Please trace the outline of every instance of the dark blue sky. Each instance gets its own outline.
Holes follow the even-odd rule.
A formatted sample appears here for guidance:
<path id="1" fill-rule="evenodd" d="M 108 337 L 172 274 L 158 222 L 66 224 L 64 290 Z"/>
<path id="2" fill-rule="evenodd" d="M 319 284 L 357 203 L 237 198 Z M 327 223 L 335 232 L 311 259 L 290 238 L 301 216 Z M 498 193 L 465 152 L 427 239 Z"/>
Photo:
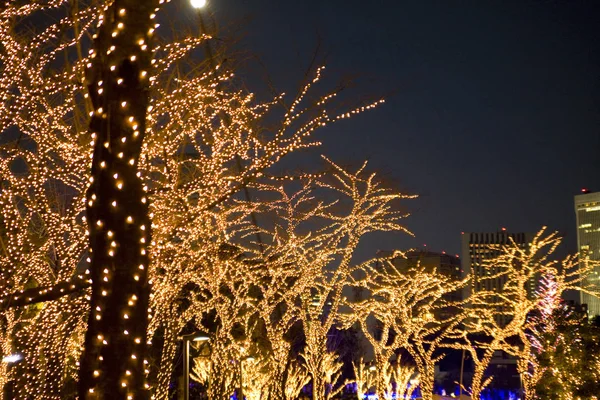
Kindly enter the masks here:
<path id="1" fill-rule="evenodd" d="M 341 163 L 370 159 L 372 169 L 379 170 L 401 189 L 422 196 L 407 205 L 414 214 L 405 223 L 418 237 L 409 241 L 400 236 L 377 237 L 367 245 L 382 248 L 417 246 L 427 242 L 428 249 L 458 253 L 461 231 L 493 231 L 505 226 L 511 231 L 537 231 L 543 224 L 565 233 L 569 250 L 575 250 L 573 196 L 583 187 L 600 190 L 600 4 L 595 1 L 485 1 L 441 1 L 268 0 L 210 0 L 209 7 L 222 29 L 232 28 L 239 32 L 240 46 L 262 60 L 277 88 L 292 92 L 304 72 L 320 36 L 330 74 L 360 76 L 363 83 L 356 96 L 389 93 L 386 105 L 320 132 L 325 152 Z"/>

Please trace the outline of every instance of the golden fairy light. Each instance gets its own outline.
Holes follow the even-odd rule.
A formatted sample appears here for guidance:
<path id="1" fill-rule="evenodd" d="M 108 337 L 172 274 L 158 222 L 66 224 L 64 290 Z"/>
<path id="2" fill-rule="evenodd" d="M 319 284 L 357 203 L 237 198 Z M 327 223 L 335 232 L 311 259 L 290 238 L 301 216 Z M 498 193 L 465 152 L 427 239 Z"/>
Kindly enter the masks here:
<path id="1" fill-rule="evenodd" d="M 441 357 L 438 350 L 450 327 L 457 324 L 460 304 L 452 304 L 445 299 L 446 295 L 460 290 L 467 282 L 454 279 L 425 267 L 419 262 L 414 265 L 404 263 L 405 254 L 397 252 L 388 256 L 364 263 L 354 274 L 353 286 L 363 289 L 367 298 L 347 301 L 347 305 L 353 312 L 346 317 L 346 325 L 357 323 L 373 348 L 375 373 L 374 380 L 375 391 L 380 397 L 391 396 L 389 383 L 391 375 L 389 370 L 391 359 L 401 347 L 405 349 L 414 360 L 420 377 L 421 392 L 424 399 L 430 399 L 433 394 L 434 370 Z"/>
<path id="2" fill-rule="evenodd" d="M 321 174 L 276 175 L 270 172 L 281 158 L 295 151 L 320 145 L 312 134 L 319 128 L 376 106 L 381 100 L 341 112 L 331 112 L 335 92 L 313 99 L 307 96 L 324 72 L 320 67 L 285 111 L 279 127 L 269 132 L 259 128 L 262 120 L 286 99 L 282 96 L 261 103 L 251 94 L 226 84 L 236 79 L 232 72 L 219 67 L 178 77 L 175 71 L 191 61 L 190 53 L 210 37 L 188 37 L 161 43 L 159 25 L 153 22 L 127 58 L 132 63 L 140 63 L 147 54 L 157 54 L 136 78 L 150 86 L 150 98 L 145 123 L 134 114 L 135 99 L 120 100 L 113 111 L 101 101 L 129 82 L 115 61 L 120 55 L 119 41 L 129 30 L 128 21 L 136 10 L 122 7 L 114 14 L 115 20 L 106 22 L 105 12 L 113 2 L 77 3 L 65 15 L 27 32 L 18 25 L 24 19 L 65 11 L 63 0 L 42 3 L 9 2 L 0 12 L 0 64 L 1 206 L 0 298 L 40 288 L 39 293 L 18 301 L 30 302 L 77 277 L 84 284 L 75 293 L 29 307 L 26 313 L 3 311 L 6 322 L 12 316 L 2 343 L 3 351 L 22 349 L 24 357 L 19 366 L 23 372 L 16 386 L 19 393 L 39 398 L 61 398 L 61 390 L 76 381 L 88 313 L 99 322 L 107 317 L 100 297 L 109 295 L 114 272 L 110 266 L 99 269 L 99 301 L 90 309 L 90 294 L 84 285 L 90 281 L 88 236 L 104 240 L 107 260 L 118 257 L 123 241 L 104 219 L 86 216 L 86 209 L 93 210 L 106 204 L 114 215 L 121 213 L 127 198 L 129 178 L 114 169 L 117 162 L 137 173 L 146 195 L 140 198 L 140 207 L 149 207 L 150 223 L 124 213 L 123 224 L 135 234 L 140 255 L 149 257 L 150 263 L 140 263 L 131 274 L 132 281 L 143 281 L 146 273 L 151 287 L 148 334 L 144 338 L 132 334 L 133 329 L 124 329 L 119 340 L 154 343 L 156 331 L 162 332 L 160 364 L 151 390 L 158 399 L 166 396 L 179 334 L 189 321 L 200 324 L 202 314 L 216 311 L 221 329 L 214 357 L 226 364 L 240 338 L 232 338 L 231 331 L 241 323 L 249 327 L 258 319 L 271 321 L 251 293 L 256 283 L 268 278 L 280 281 L 289 294 L 265 290 L 265 310 L 278 311 L 283 297 L 288 304 L 312 285 L 303 271 L 293 271 L 289 262 L 304 260 L 305 267 L 315 272 L 301 253 L 322 249 L 313 258 L 322 269 L 331 258 L 343 252 L 340 241 L 352 231 L 351 249 L 361 235 L 373 230 L 397 229 L 399 225 L 387 221 L 387 197 L 377 190 L 372 177 L 363 182 L 382 207 L 370 210 L 362 203 L 347 216 L 337 216 L 324 208 L 314 210 L 314 219 L 330 218 L 333 227 L 319 239 L 306 236 L 282 237 L 280 232 L 261 233 L 272 240 L 262 250 L 248 239 L 257 229 L 250 216 L 256 212 L 284 214 L 291 208 L 289 195 L 270 205 L 263 200 L 270 193 L 283 194 L 281 187 L 291 180 L 315 181 Z M 288 356 L 289 344 L 283 339 L 293 323 L 301 318 L 299 311 L 290 310 L 280 328 L 274 321 L 263 325 L 280 366 L 273 373 L 281 377 L 281 360 Z M 104 138 L 88 125 L 104 121 L 111 112 L 121 117 L 128 134 L 115 138 Z M 107 174 L 119 196 L 108 199 L 94 189 L 100 174 Z M 125 322 L 136 317 L 129 310 L 142 300 L 132 291 L 118 316 Z M 86 80 L 98 57 L 108 60 L 106 77 Z M 87 38 L 97 39 L 104 28 L 109 43 L 100 55 Z M 94 175 L 90 173 L 92 150 L 97 142 L 110 159 L 97 158 Z M 98 348 L 113 345 L 113 341 L 101 333 L 94 339 Z M 124 370 L 122 384 L 125 389 L 135 377 L 132 370 Z M 133 158 L 127 149 L 140 142 L 142 156 Z M 236 195 L 248 187 L 254 198 L 243 202 Z M 300 290 L 292 287 L 286 279 L 306 279 Z M 101 355 L 92 379 L 102 380 Z M 131 364 L 148 364 L 137 354 L 131 353 Z M 282 260 L 266 264 L 264 256 L 271 253 Z M 222 115 L 226 113 L 231 123 L 222 124 Z M 364 203 L 354 193 L 341 193 Z M 92 386 L 88 396 L 100 394 Z M 335 291 L 341 287 L 337 276 Z M 331 184 L 321 181 L 324 190 Z"/>
<path id="3" fill-rule="evenodd" d="M 562 260 L 553 260 L 553 255 L 562 240 L 556 231 L 547 235 L 544 227 L 535 236 L 529 244 L 521 245 L 512 240 L 506 245 L 490 245 L 490 249 L 494 251 L 495 256 L 485 261 L 484 265 L 491 273 L 482 279 L 501 279 L 504 283 L 501 292 L 481 291 L 473 294 L 466 305 L 465 319 L 462 325 L 454 328 L 455 341 L 447 346 L 470 352 L 474 365 L 474 372 L 471 385 L 471 395 L 476 398 L 494 377 L 485 377 L 485 372 L 496 351 L 503 351 L 517 358 L 517 364 L 527 399 L 536 398 L 533 389 L 537 366 L 533 353 L 533 338 L 530 334 L 537 323 L 533 313 L 543 309 L 545 292 L 531 289 L 532 281 L 538 287 L 543 276 L 551 275 L 555 281 L 554 294 L 559 297 L 566 290 L 581 290 L 598 295 L 593 289 L 585 284 L 587 276 L 592 273 L 596 263 L 589 260 L 579 260 L 574 256 L 568 256 Z M 490 339 L 483 343 L 474 340 L 472 334 L 484 335 Z"/>
<path id="4" fill-rule="evenodd" d="M 407 215 L 395 211 L 395 201 L 410 198 L 383 187 L 365 166 L 351 172 L 324 158 L 330 172 L 281 173 L 276 166 L 285 155 L 320 145 L 314 134 L 318 129 L 378 106 L 382 99 L 339 112 L 334 91 L 317 96 L 313 87 L 323 79 L 324 67 L 318 67 L 293 99 L 282 94 L 263 102 L 241 88 L 233 71 L 223 66 L 195 68 L 194 50 L 211 40 L 210 36 L 182 37 L 164 34 L 156 19 L 160 6 L 148 15 L 148 25 L 125 54 L 120 42 L 129 33 L 136 6 L 119 7 L 105 19 L 112 1 L 86 3 L 55 0 L 44 2 L 8 2 L 0 11 L 0 321 L 0 347 L 3 358 L 17 352 L 23 357 L 13 368 L 0 364 L 0 385 L 14 379 L 17 396 L 60 400 L 77 381 L 81 353 L 93 347 L 98 350 L 89 379 L 102 383 L 104 363 L 102 351 L 120 340 L 134 348 L 146 342 L 157 358 L 147 361 L 139 352 L 130 352 L 120 382 L 125 393 L 135 380 L 144 380 L 154 399 L 167 399 L 180 337 L 191 325 L 210 336 L 210 352 L 200 375 L 208 377 L 210 398 L 228 397 L 240 385 L 253 397 L 259 389 L 276 399 L 293 398 L 311 380 L 317 400 L 328 398 L 342 387 L 338 355 L 328 347 L 328 333 L 334 328 L 359 323 L 377 354 L 374 382 L 379 393 L 390 392 L 390 380 L 406 382 L 408 373 L 392 372 L 392 352 L 404 346 L 415 360 L 423 392 L 429 392 L 438 348 L 475 345 L 458 325 L 494 336 L 494 342 L 481 348 L 486 353 L 501 349 L 526 359 L 525 347 L 508 346 L 508 338 L 521 335 L 529 322 L 527 314 L 541 304 L 523 290 L 534 275 L 555 268 L 540 252 L 545 245 L 553 250 L 557 237 L 539 238 L 530 249 L 502 248 L 504 256 L 494 262 L 498 272 L 507 278 L 505 303 L 499 304 L 497 296 L 480 292 L 467 306 L 446 304 L 443 295 L 463 285 L 418 268 L 409 273 L 398 270 L 391 260 L 356 265 L 353 258 L 362 237 L 372 232 L 407 231 L 400 222 Z M 83 344 L 90 314 L 92 323 L 108 320 L 106 298 L 111 297 L 117 259 L 126 243 L 143 260 L 131 266 L 127 294 L 117 316 L 124 327 L 119 333 L 99 332 L 90 347 Z M 552 270 L 561 290 L 580 287 L 573 258 Z M 149 100 L 142 111 L 136 98 L 109 99 L 134 81 L 147 85 Z M 148 333 L 136 334 L 137 305 L 144 303 L 135 283 L 147 281 L 151 292 L 142 316 L 148 319 Z M 396 334 L 392 344 L 373 338 L 365 321 L 371 317 Z M 301 328 L 307 341 L 298 363 L 289 362 L 293 349 L 288 335 Z M 483 373 L 490 357 L 475 358 L 474 394 L 484 388 Z M 125 212 L 133 185 L 140 186 L 136 207 L 148 209 L 148 220 L 141 214 Z M 123 134 L 106 137 L 99 128 L 110 117 L 119 118 Z M 89 251 L 89 237 L 102 243 L 103 266 L 90 271 L 90 264 L 100 256 Z M 56 16 L 34 29 L 23 29 L 23 22 L 49 13 Z M 367 299 L 348 301 L 346 291 L 359 286 L 371 293 Z M 511 314 L 513 322 L 504 328 L 493 324 L 498 309 Z M 125 238 L 111 223 L 116 215 L 129 236 Z M 104 62 L 106 75 L 93 75 L 99 59 Z M 462 307 L 453 319 L 444 314 L 449 306 Z M 101 181 L 110 183 L 111 197 L 98 188 Z M 104 40 L 106 46 L 92 48 L 90 38 Z M 88 397 L 102 396 L 97 386 L 91 386 Z M 132 64 L 144 67 L 125 71 L 119 66 Z M 93 213 L 105 209 L 111 220 Z M 361 271 L 369 277 L 361 281 L 355 275 Z M 265 121 L 280 121 L 267 129 Z M 88 287 L 93 279 L 95 294 Z"/>

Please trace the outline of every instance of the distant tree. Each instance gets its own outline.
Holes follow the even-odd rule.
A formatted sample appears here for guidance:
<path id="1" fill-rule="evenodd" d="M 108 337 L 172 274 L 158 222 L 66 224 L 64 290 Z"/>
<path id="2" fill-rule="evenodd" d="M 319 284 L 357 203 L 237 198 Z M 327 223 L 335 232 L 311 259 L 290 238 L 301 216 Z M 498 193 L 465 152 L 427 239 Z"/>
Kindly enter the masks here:
<path id="1" fill-rule="evenodd" d="M 454 335 L 453 330 L 461 320 L 462 310 L 446 300 L 446 296 L 461 289 L 468 281 L 458 281 L 418 263 L 413 266 L 400 266 L 395 263 L 402 254 L 396 253 L 390 257 L 377 259 L 377 262 L 363 264 L 355 273 L 353 285 L 364 288 L 368 294 L 365 300 L 347 302 L 347 306 L 353 311 L 346 319 L 348 324 L 358 323 L 373 348 L 376 368 L 374 381 L 377 395 L 381 398 L 390 396 L 389 375 L 390 358 L 401 348 L 405 349 L 414 360 L 419 376 L 421 392 L 424 399 L 431 399 L 433 395 L 435 366 L 444 356 L 440 346 L 447 335 Z"/>
<path id="2" fill-rule="evenodd" d="M 355 327 L 351 327 L 347 329 L 340 329 L 335 326 L 329 336 L 331 345 L 338 354 L 340 359 L 343 363 L 342 372 L 342 377 L 348 380 L 354 379 L 354 370 L 353 365 L 359 362 L 365 350 L 360 337 L 360 331 Z"/>
<path id="3" fill-rule="evenodd" d="M 600 392 L 600 327 L 570 311 L 565 307 L 560 307 L 553 315 L 555 329 L 546 333 L 540 337 L 544 349 L 537 355 L 537 362 L 543 370 L 535 388 L 537 398 L 544 399 L 568 400 L 572 399 L 591 400 L 598 399 Z"/>
<path id="4" fill-rule="evenodd" d="M 526 247 L 511 240 L 507 245 L 490 245 L 490 250 L 496 252 L 496 256 L 484 261 L 484 266 L 490 273 L 483 280 L 500 280 L 504 283 L 501 291 L 482 291 L 474 293 L 469 300 L 468 312 L 461 326 L 457 326 L 456 337 L 448 346 L 470 352 L 474 365 L 474 371 L 471 387 L 472 397 L 477 398 L 494 377 L 484 375 L 496 351 L 503 351 L 517 358 L 517 365 L 524 387 L 526 400 L 535 398 L 534 383 L 532 379 L 538 368 L 535 356 L 537 339 L 531 334 L 540 323 L 535 314 L 546 307 L 555 307 L 553 300 L 569 289 L 582 290 L 593 293 L 592 289 L 581 285 L 597 263 L 587 260 L 579 260 L 574 256 L 568 256 L 562 260 L 555 260 L 551 258 L 563 239 L 555 232 L 546 235 L 544 227 Z M 552 286 L 540 287 L 540 277 L 551 277 Z M 536 290 L 531 290 L 531 282 L 536 282 Z M 476 338 L 476 334 L 485 339 Z"/>

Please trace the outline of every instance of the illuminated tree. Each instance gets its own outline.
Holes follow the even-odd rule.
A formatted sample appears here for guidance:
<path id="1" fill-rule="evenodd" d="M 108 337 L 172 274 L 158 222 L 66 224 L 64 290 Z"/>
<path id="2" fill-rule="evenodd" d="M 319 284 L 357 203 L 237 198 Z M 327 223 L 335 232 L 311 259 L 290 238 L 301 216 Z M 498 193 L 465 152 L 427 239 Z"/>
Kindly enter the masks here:
<path id="1" fill-rule="evenodd" d="M 91 61 L 86 66 L 86 82 L 93 109 L 90 116 L 89 128 L 91 134 L 92 158 L 91 174 L 86 192 L 86 211 L 90 249 L 90 274 L 92 285 L 89 314 L 79 375 L 79 399 L 111 398 L 118 399 L 149 398 L 148 385 L 145 380 L 149 294 L 148 275 L 149 260 L 148 247 L 151 241 L 151 223 L 148 210 L 147 185 L 139 168 L 144 139 L 148 131 L 147 116 L 150 105 L 150 77 L 155 15 L 159 1 L 116 0 L 106 4 L 102 14 L 98 16 L 97 29 L 93 36 L 94 44 L 90 54 Z"/>
<path id="2" fill-rule="evenodd" d="M 369 392 L 370 388 L 374 386 L 375 380 L 375 367 L 367 364 L 363 362 L 362 357 L 357 363 L 353 363 L 353 368 L 355 376 L 354 382 L 356 387 L 356 396 L 358 400 L 362 400 L 365 394 Z"/>
<path id="3" fill-rule="evenodd" d="M 348 207 L 334 208 L 337 204 L 321 205 L 311 210 L 309 214 L 327 221 L 324 228 L 319 231 L 321 236 L 317 242 L 319 247 L 312 252 L 319 256 L 312 264 L 314 268 L 318 268 L 316 285 L 301 295 L 304 333 L 307 340 L 303 355 L 307 369 L 311 375 L 313 386 L 313 399 L 321 399 L 322 393 L 317 392 L 332 374 L 323 368 L 329 353 L 327 347 L 327 336 L 335 324 L 342 323 L 342 308 L 345 304 L 344 288 L 348 288 L 352 280 L 351 272 L 358 267 L 352 263 L 354 253 L 362 236 L 374 231 L 396 231 L 409 232 L 398 222 L 407 215 L 394 211 L 391 203 L 396 200 L 413 197 L 395 193 L 383 187 L 376 180 L 374 174 L 362 176 L 366 164 L 355 173 L 350 173 L 333 164 L 336 179 L 333 184 L 322 180 L 315 182 L 317 187 L 334 193 L 350 202 Z"/>
<path id="4" fill-rule="evenodd" d="M 302 389 L 309 383 L 310 379 L 304 368 L 297 363 L 293 363 L 288 370 L 288 375 L 286 380 L 285 393 L 285 399 L 290 400 L 297 399 Z"/>
<path id="5" fill-rule="evenodd" d="M 369 391 L 371 387 L 375 387 L 376 380 L 380 379 L 384 382 L 385 388 L 384 393 L 385 399 L 398 399 L 411 398 L 413 392 L 417 386 L 409 384 L 416 372 L 414 368 L 403 365 L 398 359 L 395 362 L 387 361 L 383 364 L 383 373 L 376 372 L 377 367 L 363 363 L 362 359 L 357 363 L 353 364 L 355 376 L 356 394 L 357 399 L 362 400 Z"/>
<path id="6" fill-rule="evenodd" d="M 447 333 L 460 322 L 460 304 L 448 304 L 445 296 L 462 288 L 466 283 L 441 274 L 418 263 L 414 266 L 403 265 L 397 261 L 406 257 L 401 252 L 363 265 L 354 282 L 355 286 L 367 289 L 367 296 L 365 300 L 347 303 L 353 312 L 347 320 L 351 323 L 357 321 L 374 349 L 376 372 L 376 393 L 382 398 L 387 395 L 389 385 L 386 373 L 391 356 L 402 347 L 413 357 L 419 373 L 421 390 L 424 399 L 429 399 L 433 397 L 434 366 L 443 356 L 439 351 Z"/>
<path id="7" fill-rule="evenodd" d="M 541 352 L 551 344 L 547 341 L 547 337 L 553 335 L 556 329 L 555 314 L 564 306 L 560 291 L 562 285 L 557 279 L 563 278 L 555 275 L 553 270 L 549 270 L 541 277 L 536 294 L 538 301 L 538 305 L 529 322 L 529 331 L 522 334 L 522 338 L 523 348 L 517 362 L 519 371 L 525 371 L 521 376 L 523 386 L 527 397 L 534 398 L 535 388 L 545 372 L 546 368 L 539 363 L 538 359 Z"/>
<path id="8" fill-rule="evenodd" d="M 525 395 L 529 398 L 534 398 L 533 387 L 534 382 L 527 382 L 531 370 L 538 367 L 531 364 L 536 362 L 531 356 L 533 347 L 530 333 L 535 324 L 534 312 L 540 309 L 545 310 L 548 293 L 543 290 L 535 290 L 542 276 L 553 276 L 552 296 L 557 296 L 569 289 L 591 290 L 581 285 L 587 275 L 591 273 L 594 263 L 586 260 L 577 261 L 576 257 L 570 256 L 561 261 L 552 260 L 551 257 L 562 240 L 557 233 L 545 234 L 545 227 L 525 246 L 520 245 L 511 240 L 507 245 L 489 245 L 496 252 L 496 256 L 484 261 L 484 265 L 491 273 L 480 279 L 486 280 L 501 279 L 504 283 L 501 292 L 483 291 L 472 294 L 469 311 L 462 327 L 458 327 L 455 333 L 457 337 L 462 336 L 462 340 L 453 343 L 449 346 L 468 350 L 474 362 L 474 373 L 471 388 L 472 397 L 478 398 L 481 392 L 491 381 L 492 377 L 485 378 L 485 372 L 489 365 L 495 351 L 503 351 L 518 358 L 518 368 L 527 389 Z M 480 340 L 473 339 L 474 332 L 481 335 L 485 338 Z"/>
<path id="9" fill-rule="evenodd" d="M 0 355 L 2 361 L 0 365 L 0 387 L 4 388 L 9 381 L 14 378 L 14 374 L 11 374 L 10 370 L 11 366 L 5 361 L 7 357 L 9 357 L 14 354 L 13 347 L 12 332 L 14 328 L 14 323 L 15 317 L 14 312 L 5 313 L 2 316 L 3 320 L 1 325 L 0 338 L 1 351 Z"/>
<path id="10" fill-rule="evenodd" d="M 553 329 L 544 332 L 538 337 L 543 346 L 535 355 L 539 379 L 535 380 L 535 398 L 554 398 L 560 400 L 572 400 L 576 399 L 597 400 L 600 392 L 600 327 L 587 320 L 587 316 L 580 316 L 568 310 L 567 306 L 560 306 L 551 317 Z"/>
<path id="11" fill-rule="evenodd" d="M 48 12 L 62 2 L 33 2 L 26 5 L 6 4 L 0 12 L 0 33 L 2 49 L 0 53 L 0 134 L 2 145 L 0 152 L 0 205 L 3 229 L 3 246 L 0 262 L 2 304 L 20 300 L 11 294 L 38 286 L 42 292 L 83 273 L 88 244 L 84 222 L 85 192 L 89 175 L 90 138 L 86 135 L 90 103 L 85 103 L 83 96 L 86 91 L 83 81 L 85 64 L 71 61 L 68 55 L 78 52 L 82 29 L 89 28 L 100 10 L 93 7 L 84 10 L 70 9 L 73 15 L 45 25 L 41 30 L 28 31 L 14 25 L 28 16 Z M 37 310 L 21 309 L 12 321 L 17 330 L 10 339 L 14 350 L 23 353 L 24 359 L 18 366 L 18 395 L 61 399 L 66 381 L 76 379 L 75 361 L 79 358 L 84 322 L 90 303 L 83 298 L 64 297 L 59 300 L 46 303 Z M 58 59 L 65 60 L 59 72 L 55 65 Z M 55 291 L 56 295 L 71 288 L 67 286 Z M 60 36 L 62 30 L 69 30 L 70 36 Z M 8 318 L 10 311 L 5 311 L 4 320 Z"/>
<path id="12" fill-rule="evenodd" d="M 38 398 L 64 398 L 66 380 L 75 381 L 83 334 L 89 326 L 85 362 L 99 366 L 82 369 L 84 390 L 105 368 L 101 364 L 117 363 L 118 384 L 139 387 L 144 378 L 133 372 L 141 367 L 143 352 L 131 353 L 126 346 L 142 348 L 146 340 L 160 347 L 160 369 L 148 373 L 157 383 L 153 390 L 157 398 L 166 398 L 179 333 L 191 322 L 201 327 L 203 314 L 215 312 L 219 328 L 214 349 L 223 366 L 235 355 L 240 341 L 231 332 L 240 323 L 248 337 L 251 321 L 260 308 L 252 292 L 258 281 L 269 278 L 256 270 L 278 267 L 285 275 L 292 264 L 267 260 L 263 254 L 285 254 L 285 249 L 271 250 L 249 241 L 247 233 L 258 230 L 252 214 L 265 207 L 259 193 L 275 192 L 292 177 L 273 178 L 268 171 L 288 153 L 319 144 L 310 137 L 318 128 L 374 106 L 378 102 L 332 114 L 327 110 L 336 93 L 307 97 L 310 87 L 320 79 L 321 67 L 288 106 L 284 106 L 279 126 L 272 131 L 261 128 L 267 112 L 286 101 L 282 96 L 261 104 L 249 93 L 222 82 L 233 82 L 233 74 L 220 66 L 206 70 L 189 67 L 194 61 L 190 54 L 206 37 L 180 37 L 153 45 L 147 36 L 160 27 L 149 24 L 154 12 L 135 2 L 55 2 L 9 3 L 0 12 L 0 35 L 2 39 L 0 92 L 1 178 L 0 202 L 6 237 L 1 258 L 1 294 L 8 307 L 52 299 L 6 325 L 4 347 L 17 346 L 24 354 L 19 392 Z M 323 259 L 352 252 L 362 233 L 353 227 L 365 213 L 364 205 L 351 216 L 331 214 L 336 233 L 323 233 L 324 244 L 307 240 L 307 251 L 332 246 L 317 255 Z M 290 307 L 290 314 L 265 324 L 273 353 L 280 364 L 288 345 L 282 339 L 288 326 L 301 317 L 301 308 Z M 147 310 L 143 285 L 146 270 L 151 284 L 149 332 L 144 338 Z M 281 310 L 281 293 L 264 293 L 267 310 Z M 62 16 L 30 29 L 24 29 L 30 18 L 39 18 L 46 13 Z M 104 302 L 116 295 L 109 308 L 121 311 L 103 317 Z M 340 296 L 343 270 L 330 287 Z M 131 252 L 143 259 L 139 263 L 128 257 L 122 262 L 116 259 Z M 289 298 L 306 292 L 313 283 L 308 281 Z M 257 198 L 242 200 L 238 194 L 247 189 Z M 294 273 L 299 277 L 315 271 L 312 266 Z M 87 270 L 92 271 L 93 293 L 89 293 Z M 95 252 L 88 252 L 88 224 Z M 149 15 L 137 19 L 131 26 L 127 20 L 132 15 Z M 349 237 L 353 239 L 345 247 L 339 243 Z M 232 252 L 243 255 L 242 260 L 227 254 Z M 11 325 L 20 327 L 13 338 Z M 115 345 L 122 349 L 105 355 Z M 118 362 L 118 357 L 130 357 L 130 361 Z M 123 324 L 136 325 L 127 329 L 117 328 Z M 372 219 L 382 212 L 375 207 Z M 90 38 L 97 39 L 92 51 Z"/>
<path id="13" fill-rule="evenodd" d="M 388 389 L 388 392 L 392 393 L 392 398 L 395 394 L 395 398 L 412 398 L 413 392 L 418 388 L 419 376 L 413 367 L 402 365 L 398 359 L 395 365 L 390 366 L 392 379 L 394 384 L 392 389 Z"/>
<path id="14" fill-rule="evenodd" d="M 255 210 L 261 218 L 272 222 L 259 227 L 251 226 L 246 234 L 254 237 L 254 233 L 260 233 L 262 244 L 254 254 L 254 258 L 246 257 L 245 264 L 259 267 L 253 293 L 247 301 L 256 311 L 254 315 L 261 323 L 256 325 L 263 331 L 269 343 L 271 382 L 268 389 L 271 398 L 282 398 L 287 387 L 286 378 L 290 354 L 290 344 L 286 337 L 296 322 L 301 322 L 306 343 L 301 354 L 304 367 L 311 377 L 314 398 L 331 398 L 342 386 L 336 384 L 341 366 L 335 354 L 328 349 L 328 334 L 339 319 L 339 309 L 342 305 L 342 290 L 349 282 L 350 261 L 361 236 L 375 230 L 404 230 L 398 222 L 404 215 L 394 212 L 392 202 L 407 197 L 383 188 L 374 175 L 366 175 L 362 168 L 353 174 L 329 162 L 333 172 L 321 177 L 308 177 L 302 182 L 300 189 L 289 192 L 284 185 L 259 187 L 269 191 L 268 199 Z M 333 199 L 326 201 L 318 198 Z"/>

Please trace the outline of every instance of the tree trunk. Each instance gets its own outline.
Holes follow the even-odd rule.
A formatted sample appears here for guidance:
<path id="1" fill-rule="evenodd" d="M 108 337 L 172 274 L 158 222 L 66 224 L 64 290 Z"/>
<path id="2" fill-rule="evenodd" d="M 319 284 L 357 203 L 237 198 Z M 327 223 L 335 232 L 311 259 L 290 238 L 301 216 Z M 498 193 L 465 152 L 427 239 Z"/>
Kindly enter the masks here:
<path id="1" fill-rule="evenodd" d="M 481 391 L 483 390 L 482 386 L 483 380 L 483 372 L 481 366 L 475 365 L 471 387 L 471 397 L 477 399 L 481 398 L 480 397 Z"/>
<path id="2" fill-rule="evenodd" d="M 433 398 L 434 382 L 435 378 L 434 373 L 435 370 L 426 366 L 422 366 L 419 370 L 419 383 L 421 392 L 421 396 L 423 400 L 432 400 Z"/>
<path id="3" fill-rule="evenodd" d="M 521 384 L 519 389 L 524 391 L 522 395 L 524 400 L 531 400 L 535 399 L 535 389 L 536 379 L 528 372 L 529 366 L 529 360 L 524 358 L 520 358 L 517 362 L 518 371 L 520 376 L 520 380 Z"/>
<path id="4" fill-rule="evenodd" d="M 327 351 L 326 344 L 327 339 L 318 334 L 309 330 L 306 334 L 307 340 L 303 356 L 312 381 L 312 400 L 324 400 L 325 398 L 326 383 L 325 379 L 324 362 L 324 357 Z"/>
<path id="5" fill-rule="evenodd" d="M 273 370 L 270 375 L 270 380 L 268 384 L 268 400 L 285 400 L 285 371 L 288 359 L 286 359 L 284 364 L 278 360 L 274 360 L 272 365 Z"/>
<path id="6" fill-rule="evenodd" d="M 311 373 L 312 381 L 312 400 L 325 400 L 325 384 L 322 371 L 316 371 Z"/>
<path id="7" fill-rule="evenodd" d="M 103 15 L 94 43 L 93 63 L 88 70 L 88 87 L 94 110 L 90 124 L 93 143 L 92 173 L 87 194 L 87 218 L 89 226 L 92 288 L 91 305 L 80 371 L 79 399 L 144 399 L 149 396 L 145 386 L 145 362 L 149 288 L 147 281 L 148 257 L 147 246 L 150 242 L 150 224 L 145 188 L 137 168 L 146 129 L 146 118 L 149 101 L 148 82 L 151 56 L 149 47 L 153 17 L 158 1 L 150 0 L 115 0 Z"/>
<path id="8" fill-rule="evenodd" d="M 482 391 L 489 382 L 485 380 L 485 373 L 493 355 L 494 350 L 490 351 L 489 350 L 484 353 L 484 355 L 480 361 L 474 363 L 474 370 L 471 388 L 471 397 L 474 399 L 479 399 Z M 477 355 L 472 352 L 473 359 L 476 360 Z"/>
<path id="9" fill-rule="evenodd" d="M 375 357 L 376 375 L 376 393 L 379 399 L 386 399 L 387 382 L 385 382 L 385 372 L 386 361 L 381 353 L 381 352 L 376 351 Z"/>
<path id="10" fill-rule="evenodd" d="M 174 367 L 174 360 L 177 349 L 177 337 L 178 331 L 175 326 L 177 324 L 170 323 L 167 321 L 164 328 L 164 338 L 159 368 L 157 376 L 157 385 L 154 392 L 154 396 L 156 400 L 168 400 L 169 391 L 169 387 L 173 373 Z"/>
<path id="11" fill-rule="evenodd" d="M 214 343 L 212 343 L 211 365 L 210 378 L 208 392 L 208 398 L 212 400 L 229 400 L 234 390 L 236 377 L 231 366 L 231 362 L 232 358 L 229 349 L 224 345 L 220 344 L 219 338 L 215 338 Z"/>

